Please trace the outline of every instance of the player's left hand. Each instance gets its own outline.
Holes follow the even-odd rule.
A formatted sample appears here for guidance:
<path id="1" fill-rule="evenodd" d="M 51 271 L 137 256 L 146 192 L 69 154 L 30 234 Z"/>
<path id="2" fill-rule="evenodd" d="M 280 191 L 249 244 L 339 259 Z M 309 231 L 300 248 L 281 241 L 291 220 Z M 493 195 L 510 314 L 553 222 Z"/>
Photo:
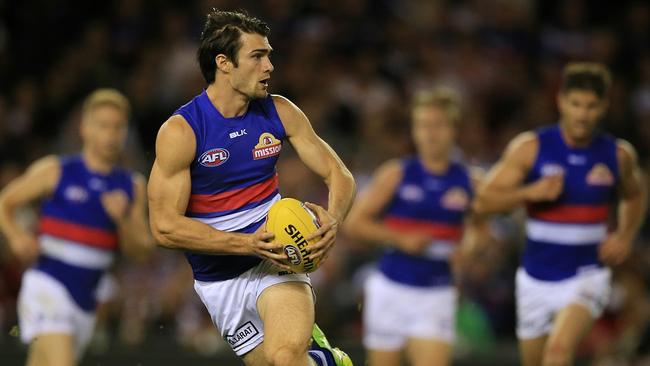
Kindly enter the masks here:
<path id="1" fill-rule="evenodd" d="M 335 241 L 339 225 L 338 220 L 330 213 L 322 207 L 318 205 L 309 202 L 305 202 L 305 206 L 314 212 L 320 225 L 320 228 L 306 238 L 308 241 L 320 237 L 320 240 L 312 246 L 312 252 L 310 255 L 311 260 L 317 260 L 322 261 L 327 257 L 328 253 Z"/>
<path id="2" fill-rule="evenodd" d="M 599 247 L 599 258 L 606 264 L 612 266 L 618 265 L 625 261 L 630 254 L 632 245 L 630 240 L 625 240 L 617 233 L 611 233 Z"/>
<path id="3" fill-rule="evenodd" d="M 116 223 L 118 223 L 126 217 L 129 204 L 127 195 L 124 191 L 120 189 L 114 190 L 102 193 L 101 198 L 101 202 L 104 209 L 112 220 Z"/>

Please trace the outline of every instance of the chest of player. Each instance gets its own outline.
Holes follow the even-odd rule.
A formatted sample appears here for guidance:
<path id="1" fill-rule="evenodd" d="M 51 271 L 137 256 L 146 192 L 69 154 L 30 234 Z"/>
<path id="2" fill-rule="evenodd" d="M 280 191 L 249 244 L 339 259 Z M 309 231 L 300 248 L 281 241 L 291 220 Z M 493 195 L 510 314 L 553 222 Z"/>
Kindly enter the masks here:
<path id="1" fill-rule="evenodd" d="M 266 177 L 274 172 L 276 163 L 282 148 L 282 132 L 277 130 L 277 126 L 262 120 L 257 121 L 243 121 L 239 123 L 225 123 L 219 126 L 210 126 L 201 137 L 197 138 L 197 148 L 194 161 L 191 166 L 191 172 L 192 186 L 198 189 L 217 186 L 224 186 L 244 181 L 253 181 L 261 177 Z"/>
<path id="2" fill-rule="evenodd" d="M 544 176 L 560 173 L 564 174 L 564 184 L 563 191 L 558 200 L 582 204 L 590 204 L 605 203 L 613 198 L 617 181 L 617 171 L 614 158 L 598 156 L 601 154 L 588 151 L 572 152 L 560 154 L 547 154 L 539 157 L 534 169 L 532 180 L 538 179 Z"/>
<path id="3" fill-rule="evenodd" d="M 126 193 L 129 201 L 132 201 L 132 191 L 129 181 L 110 176 L 104 176 L 88 174 L 64 174 L 62 177 L 54 193 L 50 199 L 44 202 L 42 210 L 44 215 L 72 222 L 77 222 L 96 226 L 109 228 L 113 227 L 113 223 L 103 206 L 101 199 L 103 193 L 119 189 Z"/>
<path id="4" fill-rule="evenodd" d="M 425 220 L 443 220 L 449 222 L 461 222 L 470 205 L 470 193 L 468 187 L 462 182 L 446 177 L 406 177 L 400 184 L 388 209 L 388 214 L 403 216 Z"/>

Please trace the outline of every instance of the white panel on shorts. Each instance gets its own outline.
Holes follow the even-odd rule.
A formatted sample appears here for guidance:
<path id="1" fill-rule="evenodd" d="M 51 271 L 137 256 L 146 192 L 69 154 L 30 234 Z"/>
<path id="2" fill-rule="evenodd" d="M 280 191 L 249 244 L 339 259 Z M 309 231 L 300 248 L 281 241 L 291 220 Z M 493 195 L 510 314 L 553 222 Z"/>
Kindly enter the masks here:
<path id="1" fill-rule="evenodd" d="M 191 218 L 211 226 L 216 229 L 222 231 L 234 231 L 242 229 L 265 218 L 271 206 L 282 197 L 277 193 L 270 201 L 256 207 L 226 215 L 212 218 L 201 218 L 193 217 Z"/>
<path id="2" fill-rule="evenodd" d="M 28 344 L 37 336 L 41 334 L 61 333 L 73 335 L 75 352 L 76 356 L 80 358 L 91 339 L 94 330 L 95 314 L 83 310 L 76 305 L 64 286 L 46 273 L 33 269 L 29 269 L 24 274 L 18 300 L 18 311 L 21 341 Z"/>
<path id="3" fill-rule="evenodd" d="M 455 316 L 457 305 L 457 292 L 453 286 L 430 287 L 418 287 L 401 284 L 386 278 L 380 271 L 376 271 L 367 278 L 364 291 L 364 306 L 363 310 L 364 330 L 363 344 L 366 348 L 377 350 L 397 350 L 403 348 L 409 338 L 432 339 L 449 343 L 453 343 L 455 336 Z"/>
<path id="4" fill-rule="evenodd" d="M 551 331 L 555 314 L 560 310 L 571 304 L 580 304 L 584 306 L 590 311 L 594 318 L 598 318 L 604 310 L 608 303 L 611 290 L 611 271 L 607 268 L 598 268 L 579 272 L 576 276 L 560 281 L 544 281 L 533 278 L 523 268 L 519 268 L 516 277 L 517 323 L 517 334 L 520 339 L 527 339 L 536 338 L 547 334 Z"/>
<path id="5" fill-rule="evenodd" d="M 112 251 L 96 248 L 76 242 L 58 238 L 48 235 L 42 235 L 39 237 L 40 241 L 41 252 L 52 258 L 59 260 L 67 264 L 79 267 L 85 268 L 102 270 L 107 268 L 113 263 L 114 255 Z"/>
<path id="6" fill-rule="evenodd" d="M 568 245 L 590 245 L 601 241 L 606 237 L 607 229 L 605 224 L 574 224 L 552 223 L 529 219 L 526 225 L 526 230 L 528 238 L 537 241 Z"/>
<path id="7" fill-rule="evenodd" d="M 264 338 L 263 324 L 257 311 L 257 299 L 265 289 L 279 283 L 299 281 L 311 285 L 308 275 L 285 272 L 266 260 L 235 278 L 223 281 L 207 282 L 195 280 L 194 288 L 209 312 L 213 322 L 223 337 L 237 355 L 241 357 L 252 350 L 262 342 Z"/>

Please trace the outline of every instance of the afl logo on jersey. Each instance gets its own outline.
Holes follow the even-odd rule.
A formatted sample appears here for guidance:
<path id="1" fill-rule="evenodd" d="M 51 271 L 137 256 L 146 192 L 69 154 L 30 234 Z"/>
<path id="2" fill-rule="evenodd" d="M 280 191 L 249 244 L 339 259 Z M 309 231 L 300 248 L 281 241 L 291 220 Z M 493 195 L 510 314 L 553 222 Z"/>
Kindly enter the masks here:
<path id="1" fill-rule="evenodd" d="M 601 163 L 596 163 L 588 173 L 586 179 L 587 184 L 597 186 L 612 186 L 614 183 L 614 179 L 613 175 L 611 171 L 605 164 Z"/>
<path id="2" fill-rule="evenodd" d="M 541 175 L 543 176 L 560 175 L 565 173 L 565 170 L 563 166 L 559 164 L 553 163 L 547 163 L 542 165 L 541 170 Z"/>
<path id="3" fill-rule="evenodd" d="M 460 187 L 453 187 L 448 190 L 445 193 L 441 198 L 441 206 L 447 209 L 455 211 L 463 211 L 468 207 L 469 203 L 469 196 L 466 191 L 466 190 Z"/>
<path id="4" fill-rule="evenodd" d="M 230 154 L 228 150 L 223 148 L 215 148 L 205 152 L 199 157 L 198 161 L 202 166 L 209 167 L 215 167 L 220 165 L 224 163 L 228 160 Z"/>
<path id="5" fill-rule="evenodd" d="M 253 150 L 253 159 L 256 160 L 274 156 L 279 155 L 281 150 L 281 141 L 275 138 L 271 133 L 266 132 L 260 135 L 258 142 Z"/>
<path id="6" fill-rule="evenodd" d="M 66 187 L 64 191 L 64 197 L 69 201 L 77 203 L 82 203 L 87 201 L 89 195 L 87 191 L 84 187 L 75 185 L 71 185 Z"/>

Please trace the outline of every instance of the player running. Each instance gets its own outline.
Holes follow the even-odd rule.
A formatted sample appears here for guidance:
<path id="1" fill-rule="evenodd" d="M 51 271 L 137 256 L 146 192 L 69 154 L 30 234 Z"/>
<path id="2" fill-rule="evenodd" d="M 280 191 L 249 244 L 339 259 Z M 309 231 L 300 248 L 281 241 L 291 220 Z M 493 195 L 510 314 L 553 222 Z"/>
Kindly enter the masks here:
<path id="1" fill-rule="evenodd" d="M 280 198 L 275 165 L 284 143 L 288 139 L 306 165 L 322 177 L 329 188 L 328 211 L 317 205 L 308 204 L 318 217 L 322 227 L 312 237 L 322 236 L 311 256 L 322 259 L 334 243 L 339 224 L 345 217 L 354 196 L 355 185 L 352 176 L 333 150 L 315 134 L 306 116 L 289 100 L 266 92 L 273 68 L 269 56 L 272 50 L 268 40 L 269 28 L 264 22 L 242 13 L 213 10 L 207 16 L 198 53 L 200 68 L 208 85 L 207 89 L 175 112 L 160 129 L 156 144 L 156 157 L 149 184 L 150 219 L 154 237 L 162 246 L 184 250 L 194 272 L 195 288 L 223 337 L 247 365 L 305 366 L 310 365 L 351 365 L 350 359 L 338 349 L 332 349 L 314 323 L 314 299 L 308 275 L 287 272 L 286 259 L 281 245 L 270 243 L 274 236 L 262 228 L 270 206 Z"/>
<path id="2" fill-rule="evenodd" d="M 451 159 L 457 124 L 460 118 L 460 108 L 456 97 L 450 90 L 442 88 L 421 92 L 415 96 L 411 111 L 412 126 L 411 131 L 417 154 L 403 159 L 389 161 L 380 166 L 368 186 L 357 200 L 346 224 L 346 232 L 355 238 L 389 245 L 379 262 L 378 270 L 371 275 L 365 285 L 363 316 L 364 324 L 364 345 L 368 351 L 368 365 L 373 366 L 399 366 L 404 349 L 411 365 L 448 365 L 451 361 L 451 350 L 455 335 L 455 320 L 457 293 L 453 283 L 451 260 L 461 241 L 465 222 L 472 222 L 475 229 L 479 230 L 479 221 L 468 216 L 473 195 L 472 180 L 467 168 Z"/>
<path id="3" fill-rule="evenodd" d="M 94 329 L 97 286 L 106 270 L 114 260 L 119 248 L 128 255 L 142 257 L 152 245 L 145 218 L 145 181 L 142 176 L 125 170 L 117 166 L 127 135 L 129 103 L 123 95 L 113 89 L 99 89 L 91 94 L 83 104 L 81 131 L 83 147 L 80 155 L 60 157 L 48 156 L 33 163 L 24 174 L 8 184 L 0 194 L 0 227 L 16 256 L 26 264 L 35 263 L 24 273 L 18 301 L 19 328 L 22 341 L 30 344 L 27 366 L 66 366 L 76 364 L 90 340 Z M 38 237 L 22 228 L 17 221 L 16 210 L 21 207 L 42 200 Z"/>
<path id="4" fill-rule="evenodd" d="M 523 365 L 572 365 L 577 345 L 607 304 L 610 290 L 610 271 L 607 265 L 618 265 L 627 257 L 645 213 L 646 191 L 633 147 L 625 141 L 608 135 L 597 129 L 597 123 L 607 110 L 610 75 L 605 66 L 593 63 L 572 63 L 565 67 L 560 91 L 557 97 L 560 119 L 558 124 L 519 135 L 510 143 L 501 159 L 493 168 L 478 193 L 477 209 L 482 212 L 506 212 L 525 203 L 528 215 L 526 226 L 527 243 L 516 279 L 516 289 L 518 320 L 517 330 Z M 608 214 L 611 207 L 617 207 L 617 227 L 612 231 L 608 230 Z"/>

